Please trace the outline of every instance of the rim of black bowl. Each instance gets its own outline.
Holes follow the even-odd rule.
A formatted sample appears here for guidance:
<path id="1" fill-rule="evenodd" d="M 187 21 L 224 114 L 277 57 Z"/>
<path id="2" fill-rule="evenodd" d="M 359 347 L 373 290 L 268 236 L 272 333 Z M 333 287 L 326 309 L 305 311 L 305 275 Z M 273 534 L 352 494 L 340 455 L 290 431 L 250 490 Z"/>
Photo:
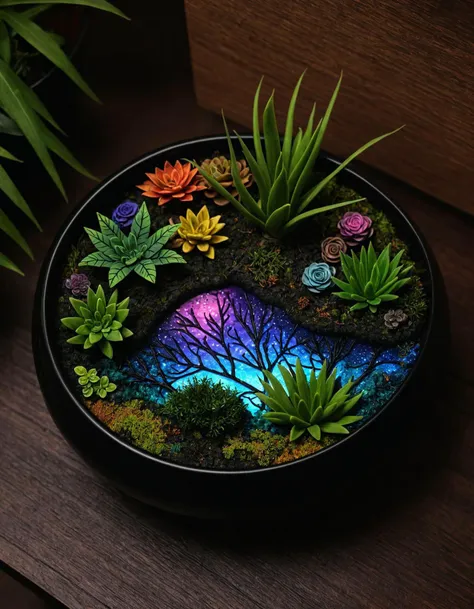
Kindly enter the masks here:
<path id="1" fill-rule="evenodd" d="M 145 154 L 124 166 L 94 188 L 68 217 L 61 227 L 46 256 L 40 276 L 40 330 L 43 335 L 50 362 L 58 381 L 63 387 L 71 401 L 93 425 L 122 447 L 142 457 L 162 465 L 203 475 L 257 475 L 263 472 L 296 466 L 300 463 L 326 455 L 335 450 L 344 443 L 349 442 L 375 422 L 388 409 L 404 390 L 416 372 L 421 363 L 431 336 L 435 309 L 435 279 L 432 258 L 424 239 L 413 223 L 397 205 L 384 193 L 356 171 L 346 168 L 342 172 L 351 175 L 383 199 L 398 215 L 412 234 L 410 239 L 416 243 L 424 258 L 429 279 L 426 283 L 430 288 L 429 316 L 420 339 L 420 351 L 416 360 L 407 377 L 393 395 L 380 410 L 357 429 L 333 444 L 315 453 L 286 463 L 251 469 L 223 470 L 193 467 L 189 465 L 184 465 L 160 458 L 130 444 L 112 432 L 95 417 L 77 398 L 63 377 L 51 343 L 46 310 L 48 287 L 53 278 L 56 255 L 66 239 L 70 228 L 74 226 L 78 217 L 95 198 L 114 181 L 136 166 L 159 155 L 184 147 L 210 142 L 227 142 L 225 135 L 215 135 L 183 140 Z M 320 157 L 339 165 L 341 161 L 322 151 Z M 243 135 L 242 139 L 253 141 L 253 135 Z M 237 136 L 231 136 L 233 140 L 237 140 Z"/>

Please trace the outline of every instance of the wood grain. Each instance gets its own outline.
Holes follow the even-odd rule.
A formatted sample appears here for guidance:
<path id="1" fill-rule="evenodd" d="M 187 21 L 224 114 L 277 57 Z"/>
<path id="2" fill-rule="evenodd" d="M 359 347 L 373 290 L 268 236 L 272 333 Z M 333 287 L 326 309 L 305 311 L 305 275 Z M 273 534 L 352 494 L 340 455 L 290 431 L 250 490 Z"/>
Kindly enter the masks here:
<path id="1" fill-rule="evenodd" d="M 397 0 L 266 0 L 185 0 L 196 93 L 200 105 L 220 113 L 222 107 L 228 116 L 250 127 L 252 96 L 261 75 L 265 74 L 264 93 L 277 89 L 277 110 L 281 119 L 285 114 L 290 93 L 303 69 L 308 68 L 297 116 L 304 122 L 315 99 L 320 109 L 326 106 L 340 71 L 345 70 L 343 84 L 323 146 L 333 154 L 347 155 L 372 138 L 406 123 L 404 131 L 364 154 L 365 161 L 446 202 L 473 213 L 474 159 L 474 4 L 468 0 Z"/>
<path id="2" fill-rule="evenodd" d="M 67 445 L 49 417 L 36 380 L 30 344 L 30 321 L 35 282 L 43 255 L 67 212 L 53 191 L 40 187 L 44 233 L 31 234 L 37 261 L 25 266 L 27 279 L 3 273 L 0 288 L 3 315 L 0 320 L 0 559 L 72 609 L 367 609 L 472 609 L 474 598 L 474 414 L 474 326 L 472 322 L 474 222 L 467 217 L 363 166 L 361 170 L 389 192 L 423 231 L 439 262 L 450 297 L 453 353 L 443 353 L 445 390 L 440 376 L 432 379 L 437 398 L 427 403 L 424 392 L 413 406 L 413 417 L 400 432 L 399 451 L 387 456 L 385 469 L 371 471 L 352 497 L 307 522 L 282 514 L 279 528 L 270 527 L 265 513 L 250 525 L 240 521 L 229 526 L 171 518 L 124 498 L 93 473 Z M 169 141 L 220 130 L 220 120 L 196 106 L 184 53 L 158 81 L 135 75 L 133 65 L 112 72 L 104 83 L 108 60 L 101 55 L 102 40 L 84 56 L 84 73 L 106 103 L 104 108 L 77 97 L 71 139 L 77 154 L 97 176 L 105 176 L 135 156 Z M 75 202 L 85 195 L 92 184 L 73 174 L 66 174 L 68 191 Z M 110 44 L 120 48 L 124 39 L 114 37 L 99 20 L 95 34 L 107 36 L 106 57 L 111 55 Z M 133 44 L 138 44 L 151 16 L 134 21 Z"/>

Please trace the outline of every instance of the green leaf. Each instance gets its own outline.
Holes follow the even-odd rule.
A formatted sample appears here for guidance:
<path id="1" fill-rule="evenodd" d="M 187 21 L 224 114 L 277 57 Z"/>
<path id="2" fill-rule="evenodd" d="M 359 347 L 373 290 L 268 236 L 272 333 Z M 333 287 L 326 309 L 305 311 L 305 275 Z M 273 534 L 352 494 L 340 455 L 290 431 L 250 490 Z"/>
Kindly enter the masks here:
<path id="1" fill-rule="evenodd" d="M 251 195 L 241 179 L 234 148 L 232 141 L 230 137 L 226 121 L 224 115 L 222 115 L 229 148 L 232 174 L 235 187 L 237 189 L 241 202 L 244 206 L 251 214 L 264 220 L 265 219 L 265 215 L 255 199 Z"/>
<path id="2" fill-rule="evenodd" d="M 81 317 L 65 317 L 60 320 L 63 325 L 69 329 L 73 330 L 74 331 L 82 325 L 84 321 Z"/>
<path id="3" fill-rule="evenodd" d="M 150 215 L 148 211 L 146 203 L 143 203 L 140 208 L 138 212 L 135 216 L 132 223 L 130 231 L 130 235 L 134 235 L 136 237 L 138 248 L 146 244 L 149 237 L 151 224 Z"/>
<path id="4" fill-rule="evenodd" d="M 399 296 L 394 294 L 381 294 L 379 297 L 382 302 L 386 302 L 395 300 L 399 298 Z"/>
<path id="5" fill-rule="evenodd" d="M 17 124 L 35 151 L 38 157 L 62 194 L 66 198 L 64 189 L 56 169 L 50 156 L 46 145 L 41 137 L 42 124 L 40 120 L 33 109 L 28 105 L 27 101 L 20 91 L 17 83 L 20 80 L 7 64 L 0 58 L 0 98 L 2 101 L 2 107 L 5 111 Z M 0 11 L 0 19 L 2 14 Z"/>
<path id="6" fill-rule="evenodd" d="M 90 397 L 93 393 L 93 388 L 91 387 L 86 387 L 84 388 L 83 388 L 82 392 L 85 398 Z"/>
<path id="7" fill-rule="evenodd" d="M 134 267 L 134 271 L 140 276 L 152 283 L 156 283 L 156 268 L 153 262 L 149 260 L 142 260 Z"/>
<path id="8" fill-rule="evenodd" d="M 6 159 L 15 161 L 19 162 L 23 162 L 12 154 L 7 150 L 4 148 L 0 146 L 0 157 L 6 158 Z"/>
<path id="9" fill-rule="evenodd" d="M 104 235 L 106 237 L 110 239 L 117 238 L 122 242 L 124 235 L 118 226 L 114 221 L 107 217 L 97 212 L 97 214 L 100 230 Z"/>
<path id="10" fill-rule="evenodd" d="M 342 410 L 342 414 L 345 415 L 356 405 L 362 396 L 364 392 L 360 392 L 360 393 L 356 395 L 350 399 L 345 403 L 343 408 Z M 345 423 L 340 423 L 343 424 Z"/>
<path id="11" fill-rule="evenodd" d="M 11 64 L 11 47 L 10 36 L 7 28 L 4 22 L 0 20 L 0 58 L 4 60 L 7 64 Z"/>
<path id="12" fill-rule="evenodd" d="M 109 383 L 106 388 L 107 392 L 110 392 L 108 393 L 115 391 L 117 389 L 117 385 L 113 383 Z"/>
<path id="13" fill-rule="evenodd" d="M 295 378 L 298 392 L 303 401 L 307 404 L 311 404 L 311 398 L 310 394 L 309 385 L 303 368 L 301 362 L 299 358 L 297 358 L 295 364 Z"/>
<path id="14" fill-rule="evenodd" d="M 105 0 L 37 0 L 33 3 L 36 5 L 50 5 L 63 4 L 87 6 L 112 13 L 123 18 L 128 19 L 128 17 L 110 3 Z M 32 4 L 31 0 L 0 0 L 0 7 Z"/>
<path id="15" fill-rule="evenodd" d="M 123 337 L 123 338 L 127 338 L 132 336 L 133 334 L 133 332 L 127 328 L 122 328 L 121 333 Z"/>
<path id="16" fill-rule="evenodd" d="M 267 210 L 266 209 L 270 188 L 270 185 L 265 172 L 258 163 L 241 137 L 235 132 L 247 162 L 257 184 L 263 211 Z"/>
<path id="17" fill-rule="evenodd" d="M 309 192 L 305 197 L 298 211 L 303 211 L 309 204 L 331 180 L 335 178 L 347 165 L 366 150 L 384 139 L 394 134 L 404 127 L 402 126 L 392 131 L 377 137 L 362 146 L 343 161 L 340 165 Z"/>
<path id="18" fill-rule="evenodd" d="M 31 250 L 26 241 L 23 237 L 19 231 L 4 212 L 0 208 L 0 229 L 6 234 L 21 247 L 26 254 L 33 260 L 33 255 Z"/>
<path id="19" fill-rule="evenodd" d="M 1 253 L 0 254 L 0 266 L 6 268 L 19 274 L 23 276 L 24 276 L 24 274 L 19 267 L 12 262 L 8 257 Z"/>
<path id="20" fill-rule="evenodd" d="M 39 230 L 41 230 L 40 226 L 27 203 L 3 167 L 0 164 L 0 188 L 11 201 L 34 223 Z"/>
<path id="21" fill-rule="evenodd" d="M 355 311 L 364 309 L 368 307 L 369 306 L 368 303 L 364 302 L 357 302 L 357 303 L 353 305 L 350 309 L 350 311 Z"/>
<path id="22" fill-rule="evenodd" d="M 97 393 L 100 398 L 105 398 L 107 393 L 106 390 L 100 387 L 97 389 Z"/>
<path id="23" fill-rule="evenodd" d="M 308 429 L 308 431 L 315 440 L 319 441 L 321 438 L 321 430 L 320 425 L 316 424 L 311 426 Z"/>
<path id="24" fill-rule="evenodd" d="M 121 323 L 123 323 L 128 316 L 129 312 L 129 309 L 119 309 L 121 310 L 117 310 L 115 314 L 115 319 Z"/>
<path id="25" fill-rule="evenodd" d="M 259 99 L 261 88 L 263 81 L 263 76 L 256 90 L 253 107 L 253 135 L 254 147 L 257 161 L 266 181 L 268 189 L 269 190 L 271 185 L 271 181 L 269 169 L 263 152 L 260 133 L 259 118 Z"/>
<path id="26" fill-rule="evenodd" d="M 10 37 L 7 29 L 4 23 L 0 21 L 0 57 L 8 64 L 10 64 L 11 58 L 11 52 Z"/>
<path id="27" fill-rule="evenodd" d="M 285 167 L 282 167 L 281 171 L 273 184 L 269 194 L 267 209 L 267 214 L 269 215 L 280 208 L 289 204 L 288 176 Z"/>
<path id="28" fill-rule="evenodd" d="M 17 34 L 23 38 L 40 53 L 48 59 L 61 70 L 80 88 L 90 97 L 94 100 L 98 102 L 100 101 L 83 79 L 68 57 L 53 36 L 52 36 L 35 23 L 17 11 L 8 10 L 0 11 L 0 19 L 4 19 Z"/>
<path id="29" fill-rule="evenodd" d="M 301 428 L 302 427 L 293 426 L 290 433 L 290 441 L 295 441 L 305 433 L 306 429 L 305 427 Z"/>
<path id="30" fill-rule="evenodd" d="M 106 340 L 104 340 L 99 343 L 99 347 L 102 352 L 107 358 L 112 359 L 113 355 L 113 348 L 110 342 Z"/>
<path id="31" fill-rule="evenodd" d="M 361 416 L 346 416 L 342 418 L 337 422 L 341 425 L 348 425 L 363 419 L 363 417 Z"/>
<path id="32" fill-rule="evenodd" d="M 194 167 L 198 169 L 199 173 L 210 183 L 214 190 L 232 204 L 237 210 L 240 213 L 251 222 L 264 229 L 265 225 L 261 218 L 254 215 L 239 201 L 216 180 L 212 176 L 193 161 L 184 158 L 187 162 L 191 162 Z"/>
<path id="33" fill-rule="evenodd" d="M 364 198 L 360 198 L 355 200 L 345 202 L 337 203 L 317 208 L 300 214 L 295 217 L 287 223 L 285 229 L 288 230 L 293 229 L 301 222 L 306 220 L 311 217 L 315 215 L 341 207 L 349 205 L 365 200 Z"/>
<path id="34" fill-rule="evenodd" d="M 42 124 L 41 129 L 42 137 L 48 148 L 77 172 L 92 180 L 97 181 L 97 178 L 92 174 L 77 160 L 60 139 L 43 125 Z"/>
<path id="35" fill-rule="evenodd" d="M 304 71 L 297 83 L 292 95 L 289 106 L 282 149 L 284 167 L 288 173 L 290 170 L 291 153 L 293 140 L 293 133 L 294 115 L 298 96 L 302 81 L 305 75 Z"/>
<path id="36" fill-rule="evenodd" d="M 26 17 L 32 20 L 34 20 L 37 16 L 43 12 L 44 12 L 50 8 L 49 2 L 48 4 L 41 6 L 42 5 L 34 6 L 21 12 Z M 1 3 L 0 1 L 0 5 L 4 5 Z"/>
<path id="37" fill-rule="evenodd" d="M 85 345 L 86 341 L 86 336 L 78 335 L 77 335 L 70 338 L 66 341 L 68 344 L 81 345 Z"/>
<path id="38" fill-rule="evenodd" d="M 350 293 L 343 291 L 345 292 L 335 292 L 334 295 L 342 299 L 347 300 L 353 300 L 353 295 Z M 334 277 L 333 280 L 334 282 Z"/>
<path id="39" fill-rule="evenodd" d="M 76 312 L 80 317 L 84 319 L 85 317 L 83 314 L 82 309 L 86 307 L 85 303 L 82 301 L 78 299 L 71 297 L 70 296 L 69 301 L 70 303 Z"/>
<path id="40" fill-rule="evenodd" d="M 25 101 L 33 110 L 48 122 L 57 130 L 64 134 L 64 132 L 57 123 L 34 90 L 25 83 L 17 75 L 15 81 L 15 86 L 17 86 Z M 39 121 L 46 132 L 50 133 L 48 129 Z"/>
<path id="41" fill-rule="evenodd" d="M 364 296 L 369 300 L 374 299 L 375 297 L 375 290 L 373 285 L 370 281 L 365 285 Z"/>
<path id="42" fill-rule="evenodd" d="M 87 305 L 89 309 L 92 313 L 96 311 L 97 301 L 99 297 L 99 290 L 97 290 L 97 293 L 93 293 L 95 292 L 89 286 L 87 294 Z"/>
<path id="43" fill-rule="evenodd" d="M 115 264 L 117 264 L 116 262 L 104 253 L 98 251 L 90 254 L 80 261 L 78 266 L 81 267 L 87 266 L 94 267 L 110 267 Z"/>
<path id="44" fill-rule="evenodd" d="M 302 140 L 302 148 L 305 149 L 309 146 L 314 133 L 313 131 L 314 121 L 316 110 L 316 103 L 314 103 L 313 106 Z M 319 124 L 316 130 L 316 132 L 319 128 Z"/>
<path id="45" fill-rule="evenodd" d="M 121 281 L 128 276 L 133 269 L 133 266 L 126 266 L 120 262 L 114 262 L 110 267 L 108 275 L 108 279 L 110 288 L 114 287 L 116 285 Z"/>
<path id="46" fill-rule="evenodd" d="M 100 342 L 103 338 L 103 334 L 101 332 L 97 333 L 92 332 L 88 335 L 90 343 L 93 345 Z"/>
<path id="47" fill-rule="evenodd" d="M 340 288 L 345 292 L 349 292 L 349 294 L 351 289 L 352 291 L 352 287 L 351 284 L 343 281 L 335 277 L 332 278 L 334 284 Z"/>
<path id="48" fill-rule="evenodd" d="M 117 311 L 127 309 L 130 299 L 130 297 L 127 297 L 119 303 L 117 305 Z M 117 291 L 118 290 L 114 291 L 117 292 Z M 110 301 L 109 302 L 110 304 Z"/>
<path id="49" fill-rule="evenodd" d="M 110 341 L 116 342 L 123 341 L 122 333 L 118 330 L 113 330 L 108 333 L 107 338 Z"/>
<path id="50" fill-rule="evenodd" d="M 173 250 L 163 249 L 155 256 L 149 260 L 156 266 L 161 266 L 172 263 L 182 263 L 186 264 L 186 260 L 177 252 Z"/>
<path id="51" fill-rule="evenodd" d="M 283 229 L 287 222 L 289 218 L 291 211 L 291 206 L 288 204 L 286 204 L 272 212 L 266 222 L 265 226 L 265 230 L 269 235 L 277 237 L 282 233 Z"/>
<path id="52" fill-rule="evenodd" d="M 278 368 L 286 386 L 287 391 L 289 395 L 290 395 L 296 392 L 297 385 L 296 384 L 296 380 L 290 370 L 284 366 L 280 364 Z"/>
<path id="53" fill-rule="evenodd" d="M 83 366 L 76 366 L 75 368 L 74 366 L 74 371 L 78 376 L 82 376 L 87 375 L 87 369 Z"/>
<path id="54" fill-rule="evenodd" d="M 271 384 L 271 388 L 266 392 L 274 399 L 280 404 L 282 410 L 289 413 L 294 410 L 289 398 L 282 385 L 271 372 L 267 371 L 263 371 L 265 375 Z M 265 387 L 266 384 L 263 381 L 262 384 Z"/>
<path id="55" fill-rule="evenodd" d="M 19 136 L 23 136 L 22 131 L 18 127 L 14 121 L 5 114 L 0 111 L 0 132 L 8 135 Z"/>
<path id="56" fill-rule="evenodd" d="M 265 418 L 273 423 L 282 425 L 289 424 L 289 415 L 285 413 L 275 412 L 271 412 L 267 413 L 264 413 L 263 416 Z M 258 395 L 260 394 L 255 394 Z"/>
<path id="57" fill-rule="evenodd" d="M 103 253 L 107 258 L 112 260 L 112 259 L 117 256 L 110 243 L 110 239 L 100 232 L 86 227 L 84 229 L 93 244 L 99 252 Z"/>
<path id="58" fill-rule="evenodd" d="M 166 226 L 158 230 L 148 239 L 147 244 L 147 249 L 144 253 L 144 258 L 153 258 L 173 236 L 182 225 L 179 223 L 172 225 Z"/>
<path id="59" fill-rule="evenodd" d="M 277 124 L 274 105 L 274 94 L 273 92 L 267 103 L 263 115 L 263 124 L 265 148 L 267 163 L 271 181 L 275 180 L 275 172 L 278 160 L 281 153 L 281 148 L 280 137 Z"/>
<path id="60" fill-rule="evenodd" d="M 345 435 L 349 434 L 349 431 L 342 426 L 337 423 L 333 422 L 325 422 L 320 425 L 322 431 L 326 433 L 333 434 L 340 434 Z"/>

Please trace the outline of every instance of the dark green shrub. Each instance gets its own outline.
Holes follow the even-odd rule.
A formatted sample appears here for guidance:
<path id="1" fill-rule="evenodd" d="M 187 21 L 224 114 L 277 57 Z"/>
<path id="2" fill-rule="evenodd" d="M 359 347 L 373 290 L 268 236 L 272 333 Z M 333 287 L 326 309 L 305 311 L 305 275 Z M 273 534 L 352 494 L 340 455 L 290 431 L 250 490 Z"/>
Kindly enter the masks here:
<path id="1" fill-rule="evenodd" d="M 183 431 L 192 430 L 198 430 L 211 437 L 215 437 L 235 428 L 242 422 L 246 409 L 237 391 L 227 388 L 220 382 L 214 383 L 208 378 L 193 379 L 182 388 L 170 394 L 161 412 L 162 415 L 172 418 Z"/>

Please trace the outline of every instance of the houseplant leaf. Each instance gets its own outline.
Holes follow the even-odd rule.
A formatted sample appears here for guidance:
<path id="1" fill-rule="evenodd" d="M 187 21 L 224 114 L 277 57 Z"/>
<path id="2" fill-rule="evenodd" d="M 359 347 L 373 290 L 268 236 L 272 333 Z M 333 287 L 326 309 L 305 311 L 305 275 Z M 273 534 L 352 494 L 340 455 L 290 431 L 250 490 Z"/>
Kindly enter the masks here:
<path id="1" fill-rule="evenodd" d="M 26 241 L 15 226 L 10 220 L 3 210 L 0 209 L 0 229 L 19 245 L 28 256 L 33 260 L 33 254 Z"/>
<path id="2" fill-rule="evenodd" d="M 20 91 L 17 83 L 19 79 L 13 71 L 4 61 L 0 59 L 0 98 L 2 101 L 2 106 L 5 111 L 17 124 L 34 149 L 40 160 L 62 194 L 65 199 L 66 197 L 63 186 L 56 169 L 41 135 L 41 120 L 27 102 L 24 96 Z"/>
<path id="3" fill-rule="evenodd" d="M 22 161 L 13 155 L 7 150 L 4 148 L 0 146 L 0 156 L 7 159 L 19 162 L 23 162 Z"/>
<path id="4" fill-rule="evenodd" d="M 0 57 L 8 64 L 10 64 L 11 58 L 11 50 L 10 39 L 8 31 L 4 23 L 0 21 Z"/>
<path id="5" fill-rule="evenodd" d="M 108 12 L 115 14 L 126 19 L 130 19 L 126 15 L 110 3 L 105 0 L 35 0 L 34 4 L 41 5 L 54 5 L 61 4 L 78 5 L 87 6 Z M 0 7 L 14 6 L 32 4 L 31 0 L 0 0 Z"/>
<path id="6" fill-rule="evenodd" d="M 279 135 L 275 112 L 274 101 L 274 95 L 273 92 L 264 110 L 263 119 L 263 124 L 265 147 L 266 156 L 268 169 L 271 179 L 274 179 L 277 164 L 281 151 L 280 135 Z"/>
<path id="7" fill-rule="evenodd" d="M 80 88 L 90 97 L 99 103 L 100 101 L 84 80 L 66 54 L 62 49 L 54 37 L 44 30 L 34 22 L 16 11 L 10 10 L 4 10 L 0 12 L 0 18 L 6 21 L 11 28 L 20 36 L 25 39 L 28 43 L 60 69 Z"/>
<path id="8" fill-rule="evenodd" d="M 0 266 L 1 266 L 8 269 L 13 271 L 23 276 L 24 276 L 24 273 L 20 270 L 18 266 L 16 265 L 7 257 L 4 254 L 0 253 Z"/>
<path id="9" fill-rule="evenodd" d="M 5 194 L 35 225 L 41 232 L 41 228 L 27 203 L 3 167 L 0 164 L 0 188 Z"/>
<path id="10" fill-rule="evenodd" d="M 21 131 L 16 124 L 12 119 L 2 112 L 0 112 L 0 133 L 4 133 L 10 135 L 19 136 L 23 135 Z"/>

